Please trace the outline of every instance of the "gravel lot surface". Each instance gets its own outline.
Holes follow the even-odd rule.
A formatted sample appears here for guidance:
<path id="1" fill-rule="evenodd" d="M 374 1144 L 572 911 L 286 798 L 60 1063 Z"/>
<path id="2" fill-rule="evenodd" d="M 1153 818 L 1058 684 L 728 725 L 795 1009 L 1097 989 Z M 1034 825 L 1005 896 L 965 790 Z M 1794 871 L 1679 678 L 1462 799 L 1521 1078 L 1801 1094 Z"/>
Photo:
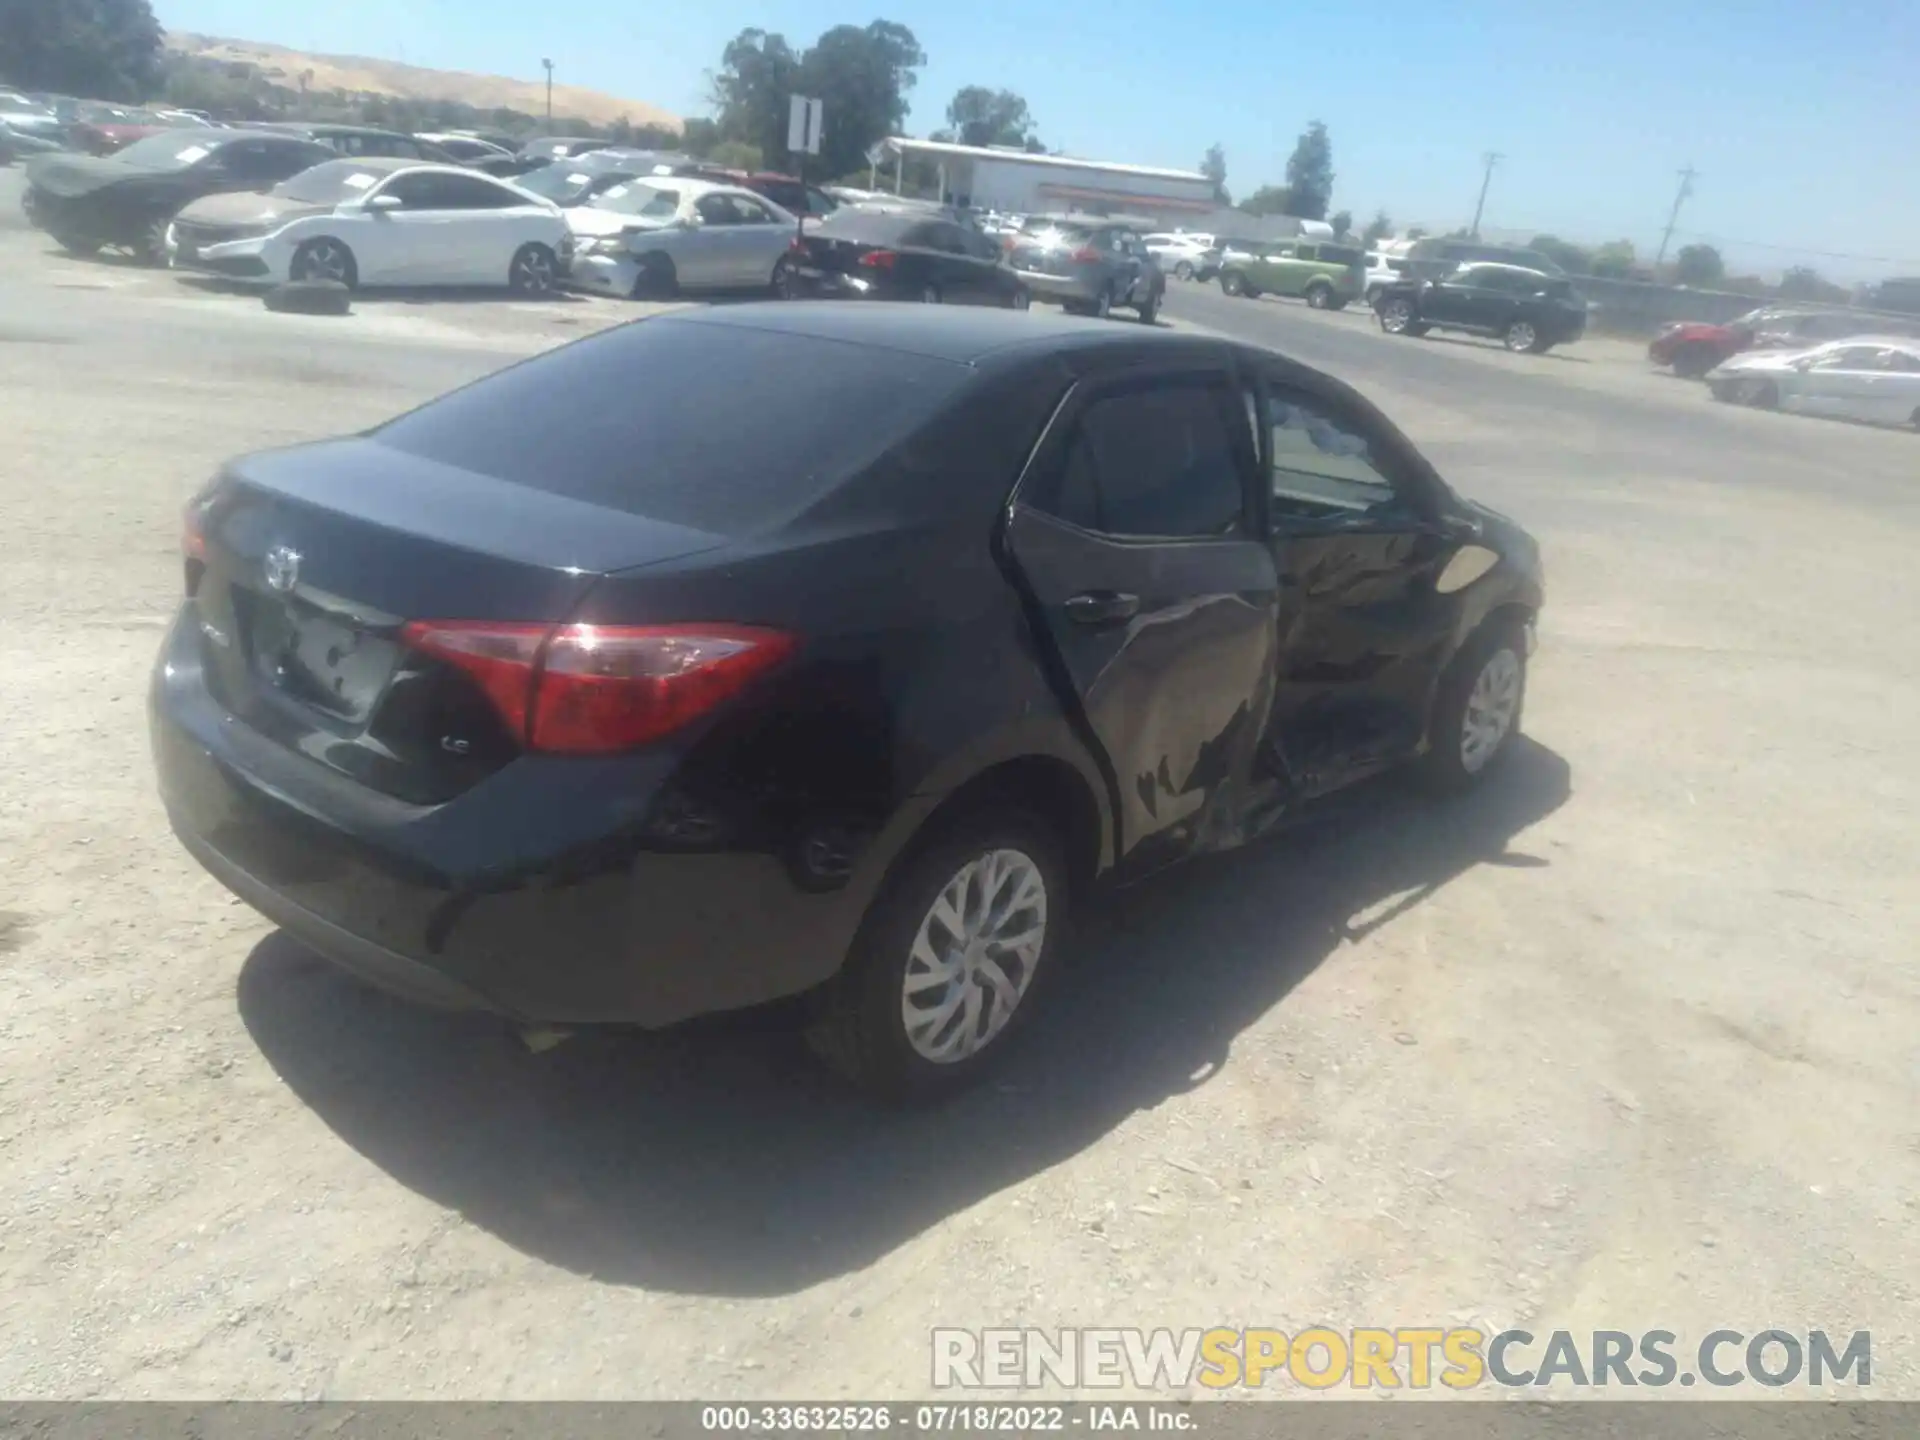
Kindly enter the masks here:
<path id="1" fill-rule="evenodd" d="M 17 172 L 0 172 L 0 403 L 5 406 L 0 738 L 0 1395 L 19 1398 L 784 1398 L 924 1395 L 934 1325 L 1522 1325 L 1531 1330 L 1872 1329 L 1874 1395 L 1920 1399 L 1920 968 L 1915 736 L 1920 733 L 1920 436 L 1720 407 L 1606 341 L 1520 358 L 1478 343 L 1382 337 L 1366 318 L 1175 285 L 1170 320 L 1247 336 L 1331 368 L 1378 398 L 1460 487 L 1527 522 L 1546 545 L 1549 590 L 1522 754 L 1498 786 L 1449 806 L 1380 785 L 1298 833 L 1129 894 L 1088 935 L 1058 1006 L 998 1085 L 930 1114 L 874 1114 L 835 1089 L 778 1023 L 734 1020 L 661 1036 L 588 1035 L 537 1056 L 495 1026 L 420 1013 L 363 990 L 281 938 L 194 867 L 169 837 L 151 788 L 142 714 L 146 672 L 179 588 L 179 505 L 228 454 L 361 427 L 499 365 L 636 311 L 599 302 L 375 301 L 340 319 L 285 316 L 157 274 L 55 256 L 17 221 Z"/>

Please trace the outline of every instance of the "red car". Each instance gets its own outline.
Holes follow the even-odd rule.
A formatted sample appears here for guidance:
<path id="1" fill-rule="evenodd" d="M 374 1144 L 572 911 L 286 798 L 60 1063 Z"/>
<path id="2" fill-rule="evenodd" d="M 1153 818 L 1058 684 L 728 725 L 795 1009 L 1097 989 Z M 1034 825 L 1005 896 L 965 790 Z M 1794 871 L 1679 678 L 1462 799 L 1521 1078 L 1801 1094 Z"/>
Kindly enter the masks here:
<path id="1" fill-rule="evenodd" d="M 69 141 L 75 148 L 92 155 L 106 155 L 114 153 L 135 141 L 171 128 L 164 119 L 150 112 L 113 106 L 91 106 L 83 109 L 69 132 Z"/>
<path id="2" fill-rule="evenodd" d="M 1872 320 L 1842 312 L 1760 308 L 1724 325 L 1689 322 L 1670 323 L 1649 345 L 1648 356 L 1655 365 L 1670 366 L 1676 375 L 1697 379 L 1732 356 L 1749 349 L 1808 347 L 1877 328 Z"/>

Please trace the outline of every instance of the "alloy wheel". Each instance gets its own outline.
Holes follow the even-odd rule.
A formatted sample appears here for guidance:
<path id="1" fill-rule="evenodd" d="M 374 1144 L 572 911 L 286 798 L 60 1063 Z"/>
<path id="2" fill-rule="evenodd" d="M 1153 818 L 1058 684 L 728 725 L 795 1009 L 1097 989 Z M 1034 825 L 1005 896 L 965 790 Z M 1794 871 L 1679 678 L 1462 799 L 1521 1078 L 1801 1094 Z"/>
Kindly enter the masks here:
<path id="1" fill-rule="evenodd" d="M 1110 317 L 1112 302 L 1112 297 L 1110 291 L 1102 290 L 1095 303 L 1094 313 L 1096 317 L 1104 319 Z"/>
<path id="2" fill-rule="evenodd" d="M 918 1055 L 936 1064 L 955 1064 L 981 1052 L 1003 1032 L 1031 985 L 1045 943 L 1048 908 L 1047 885 L 1038 863 L 1020 849 L 1000 848 L 983 853 L 961 867 L 945 885 L 919 925 L 910 948 L 901 995 L 901 1016 L 908 1042 Z"/>
<path id="3" fill-rule="evenodd" d="M 1023 287 L 1019 287 L 1012 293 L 1011 308 L 1022 311 L 1028 310 L 1031 305 L 1031 293 Z"/>
<path id="4" fill-rule="evenodd" d="M 941 296 L 937 288 L 932 285 L 928 285 L 923 288 L 920 298 L 923 303 L 932 304 L 941 304 Z"/>
<path id="5" fill-rule="evenodd" d="M 1305 298 L 1310 308 L 1321 309 L 1327 308 L 1332 292 L 1324 286 L 1315 286 L 1308 290 Z"/>
<path id="6" fill-rule="evenodd" d="M 344 247 L 331 239 L 313 242 L 297 257 L 292 278 L 297 282 L 323 281 L 345 284 L 349 261 Z"/>
<path id="7" fill-rule="evenodd" d="M 1512 649 L 1503 646 L 1489 655 L 1470 690 L 1461 724 L 1460 743 L 1460 764 L 1468 774 L 1477 774 L 1493 759 L 1512 732 L 1519 708 L 1522 671 L 1520 661 Z"/>
<path id="8" fill-rule="evenodd" d="M 1509 350 L 1522 351 L 1530 349 L 1536 341 L 1536 333 L 1534 328 L 1529 322 L 1519 321 L 1510 326 L 1506 336 L 1506 343 Z"/>
<path id="9" fill-rule="evenodd" d="M 1411 323 L 1412 315 L 1410 303 L 1402 299 L 1395 299 L 1388 302 L 1381 312 L 1381 322 L 1383 329 L 1389 333 L 1398 334 L 1405 332 Z"/>
<path id="10" fill-rule="evenodd" d="M 530 247 L 522 252 L 515 260 L 511 276 L 513 287 L 525 295 L 544 295 L 552 290 L 555 280 L 554 262 L 544 250 Z"/>

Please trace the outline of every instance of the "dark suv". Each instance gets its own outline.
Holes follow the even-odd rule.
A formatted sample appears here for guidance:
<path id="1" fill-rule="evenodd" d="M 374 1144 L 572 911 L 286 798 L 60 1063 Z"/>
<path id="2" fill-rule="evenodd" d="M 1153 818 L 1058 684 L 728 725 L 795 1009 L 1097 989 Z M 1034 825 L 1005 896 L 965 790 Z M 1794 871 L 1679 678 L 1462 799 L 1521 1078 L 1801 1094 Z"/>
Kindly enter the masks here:
<path id="1" fill-rule="evenodd" d="M 1463 331 L 1500 338 L 1510 351 L 1536 353 L 1580 338 L 1586 326 L 1587 305 L 1565 278 L 1506 264 L 1466 264 L 1442 280 L 1411 279 L 1379 288 L 1374 306 L 1383 330 L 1391 334 L 1419 336 L 1434 328 Z"/>
<path id="2" fill-rule="evenodd" d="M 1090 217 L 1035 216 L 1028 219 L 1009 245 L 1009 260 L 1033 299 L 1057 303 L 1071 313 L 1108 316 L 1113 308 L 1133 308 L 1143 323 L 1153 323 L 1166 286 L 1165 277 L 1136 230 L 1125 223 Z"/>

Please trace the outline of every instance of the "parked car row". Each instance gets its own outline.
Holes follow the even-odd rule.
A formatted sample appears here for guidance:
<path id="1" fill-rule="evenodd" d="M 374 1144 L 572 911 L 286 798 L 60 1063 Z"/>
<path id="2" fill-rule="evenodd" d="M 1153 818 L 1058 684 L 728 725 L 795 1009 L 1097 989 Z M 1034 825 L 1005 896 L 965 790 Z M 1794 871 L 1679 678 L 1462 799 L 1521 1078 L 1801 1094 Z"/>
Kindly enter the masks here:
<path id="1" fill-rule="evenodd" d="M 1920 322 L 1906 323 L 1886 317 L 1853 315 L 1845 312 L 1761 306 L 1725 324 L 1678 322 L 1668 325 L 1649 343 L 1648 358 L 1657 366 L 1670 367 L 1677 376 L 1698 379 L 1736 355 L 1751 350 L 1803 351 L 1822 342 L 1844 339 L 1870 331 L 1902 335 L 1920 335 Z"/>

